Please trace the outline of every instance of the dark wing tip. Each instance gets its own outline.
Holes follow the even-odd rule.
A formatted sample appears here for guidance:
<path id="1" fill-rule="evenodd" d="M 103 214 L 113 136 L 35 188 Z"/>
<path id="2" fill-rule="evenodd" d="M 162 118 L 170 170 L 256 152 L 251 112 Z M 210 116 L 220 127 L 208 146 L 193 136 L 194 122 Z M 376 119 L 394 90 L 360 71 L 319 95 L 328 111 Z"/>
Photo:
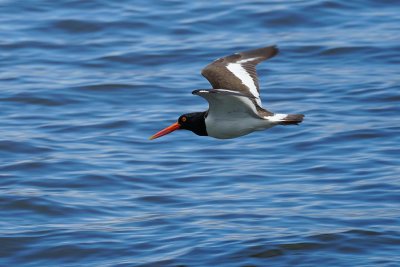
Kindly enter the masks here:
<path id="1" fill-rule="evenodd" d="M 273 57 L 278 54 L 279 50 L 276 44 L 271 46 L 260 48 L 247 51 L 246 51 L 239 53 L 242 57 L 243 58 L 260 57 L 261 60 L 265 60 Z"/>
<path id="2" fill-rule="evenodd" d="M 271 48 L 272 52 L 273 52 L 271 56 L 269 57 L 273 57 L 278 54 L 280 50 L 279 49 L 277 45 L 272 45 Z"/>
<path id="3" fill-rule="evenodd" d="M 213 93 L 214 90 L 212 89 L 197 89 L 193 91 L 192 92 L 193 95 L 197 95 L 206 94 Z"/>
<path id="4" fill-rule="evenodd" d="M 198 95 L 198 94 L 201 90 L 202 89 L 199 89 L 192 91 L 193 96 L 194 95 Z"/>
<path id="5" fill-rule="evenodd" d="M 218 59 L 211 64 L 209 65 L 220 64 L 226 64 L 232 62 L 236 62 L 241 60 L 250 59 L 255 59 L 251 62 L 255 65 L 265 60 L 267 60 L 273 57 L 278 54 L 279 50 L 277 46 L 274 45 L 265 47 L 239 52 L 222 58 Z"/>

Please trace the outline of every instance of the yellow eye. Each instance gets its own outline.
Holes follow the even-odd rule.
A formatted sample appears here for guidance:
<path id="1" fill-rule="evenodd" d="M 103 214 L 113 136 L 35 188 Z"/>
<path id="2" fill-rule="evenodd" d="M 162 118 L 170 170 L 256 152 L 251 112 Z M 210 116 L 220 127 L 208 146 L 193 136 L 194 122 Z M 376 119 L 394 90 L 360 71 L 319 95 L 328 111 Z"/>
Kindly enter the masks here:
<path id="1" fill-rule="evenodd" d="M 181 120 L 182 122 L 186 122 L 187 120 L 187 118 L 186 117 L 182 117 Z"/>

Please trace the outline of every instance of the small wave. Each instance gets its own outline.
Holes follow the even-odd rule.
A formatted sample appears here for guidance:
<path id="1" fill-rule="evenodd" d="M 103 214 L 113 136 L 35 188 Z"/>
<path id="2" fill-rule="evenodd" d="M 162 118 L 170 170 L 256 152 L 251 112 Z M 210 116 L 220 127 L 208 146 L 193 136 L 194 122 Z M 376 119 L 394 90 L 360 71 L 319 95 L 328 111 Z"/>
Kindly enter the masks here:
<path id="1" fill-rule="evenodd" d="M 18 195 L 3 195 L 1 200 L 3 204 L 3 209 L 17 214 L 19 213 L 32 212 L 32 216 L 54 216 L 65 215 L 75 210 L 76 209 L 63 204 L 49 199 L 48 197 L 41 196 L 39 195 L 35 196 L 34 193 L 29 193 L 32 195 L 23 195 L 19 193 Z"/>
<path id="2" fill-rule="evenodd" d="M 51 96 L 46 97 L 37 95 L 33 95 L 29 93 L 21 93 L 6 97 L 0 98 L 0 102 L 14 102 L 26 104 L 45 106 L 53 107 L 66 105 L 68 104 L 77 103 L 77 101 L 76 100 L 66 96 L 67 95 L 61 96 L 62 95 L 56 96 Z"/>
<path id="3" fill-rule="evenodd" d="M 66 20 L 59 20 L 54 22 L 53 25 L 54 27 L 67 32 L 72 33 L 82 33 L 97 32 L 102 30 L 101 24 L 97 23 L 99 22 L 83 20 L 68 19 Z"/>
<path id="4" fill-rule="evenodd" d="M 4 43 L 0 43 L 0 48 L 7 50 L 8 49 L 23 49 L 27 48 L 32 49 L 63 49 L 64 45 L 57 43 L 53 42 L 49 42 L 33 40 L 28 40 L 30 41 L 23 41 Z"/>
<path id="5" fill-rule="evenodd" d="M 24 153 L 43 153 L 50 152 L 53 150 L 52 149 L 46 146 L 39 146 L 31 144 L 30 142 L 24 141 L 1 140 L 0 141 L 0 152 Z"/>
<path id="6" fill-rule="evenodd" d="M 339 56 L 351 54 L 361 54 L 365 55 L 372 54 L 378 52 L 380 52 L 380 48 L 376 47 L 366 46 L 350 46 L 348 47 L 337 47 L 329 48 L 325 49 L 320 52 L 320 55 L 324 56 L 328 56 L 337 55 Z"/>
<path id="7" fill-rule="evenodd" d="M 108 83 L 104 83 L 100 84 L 95 84 L 85 85 L 77 87 L 74 88 L 79 90 L 98 91 L 102 91 L 115 90 L 136 89 L 140 86 L 132 84 L 118 84 L 114 83 L 106 84 Z"/>

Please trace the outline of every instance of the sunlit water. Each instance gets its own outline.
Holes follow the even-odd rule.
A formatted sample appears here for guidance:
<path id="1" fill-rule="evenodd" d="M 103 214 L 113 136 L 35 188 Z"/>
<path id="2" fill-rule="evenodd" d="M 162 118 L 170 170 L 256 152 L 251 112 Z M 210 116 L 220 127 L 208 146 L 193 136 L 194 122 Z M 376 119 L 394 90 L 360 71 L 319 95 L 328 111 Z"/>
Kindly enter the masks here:
<path id="1" fill-rule="evenodd" d="M 0 1 L 0 8 L 0 159 L 0 235 L 0 266 L 322 266 L 400 266 L 400 85 L 400 14 L 397 1 L 290 1 L 290 5 L 280 1 L 215 1 L 94 1 Z M 216 58 L 236 52 L 277 43 L 281 51 L 279 55 L 259 66 L 263 104 L 271 111 L 283 113 L 304 113 L 305 121 L 299 126 L 283 126 L 231 140 L 218 140 L 180 131 L 153 141 L 146 140 L 150 135 L 174 122 L 181 113 L 206 110 L 207 105 L 203 98 L 191 95 L 191 90 L 211 87 L 200 74 L 201 69 Z"/>

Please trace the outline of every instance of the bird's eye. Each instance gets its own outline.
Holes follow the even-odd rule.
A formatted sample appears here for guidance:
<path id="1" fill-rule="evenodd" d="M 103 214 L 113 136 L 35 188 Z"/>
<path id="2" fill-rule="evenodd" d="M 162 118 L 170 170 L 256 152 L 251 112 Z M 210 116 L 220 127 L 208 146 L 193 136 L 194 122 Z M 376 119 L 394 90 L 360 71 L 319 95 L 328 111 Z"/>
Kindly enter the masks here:
<path id="1" fill-rule="evenodd" d="M 186 117 L 182 117 L 181 120 L 182 122 L 186 122 L 187 120 L 187 118 Z"/>

